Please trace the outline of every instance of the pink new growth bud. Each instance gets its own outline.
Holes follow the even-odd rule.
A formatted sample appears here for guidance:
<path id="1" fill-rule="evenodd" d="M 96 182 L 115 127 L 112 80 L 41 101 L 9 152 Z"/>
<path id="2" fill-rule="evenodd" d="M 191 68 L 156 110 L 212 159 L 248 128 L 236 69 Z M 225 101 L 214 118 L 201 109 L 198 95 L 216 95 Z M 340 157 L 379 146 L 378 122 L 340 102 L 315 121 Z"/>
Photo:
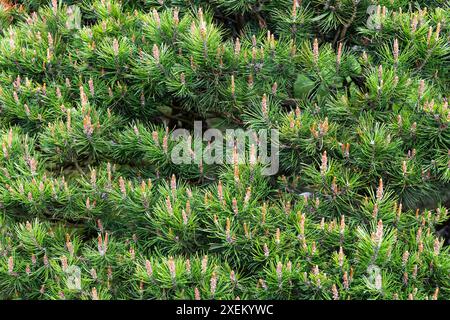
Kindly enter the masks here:
<path id="1" fill-rule="evenodd" d="M 292 11 L 292 18 L 294 18 L 294 20 L 297 16 L 297 9 L 300 5 L 299 6 L 298 0 L 293 0 Z"/>
<path id="2" fill-rule="evenodd" d="M 10 48 L 13 52 L 16 48 L 15 41 L 15 33 L 12 28 L 11 28 L 9 32 L 9 37 L 10 35 L 9 42 Z"/>
<path id="3" fill-rule="evenodd" d="M 341 63 L 342 51 L 343 44 L 344 43 L 340 42 L 338 48 L 336 62 L 339 67 Z"/>
<path id="4" fill-rule="evenodd" d="M 404 267 L 407 263 L 410 255 L 408 251 L 405 251 L 402 256 L 402 263 Z"/>
<path id="5" fill-rule="evenodd" d="M 95 269 L 93 268 L 91 268 L 90 273 L 93 280 L 97 280 L 97 273 Z"/>
<path id="6" fill-rule="evenodd" d="M 13 91 L 13 97 L 16 103 L 19 104 L 20 102 L 20 100 L 16 91 Z"/>
<path id="7" fill-rule="evenodd" d="M 169 261 L 167 263 L 169 267 L 170 277 L 171 275 L 172 279 L 175 279 L 176 275 L 175 264 L 175 260 L 174 262 L 173 257 L 169 257 Z"/>
<path id="8" fill-rule="evenodd" d="M 329 128 L 328 117 L 325 117 L 324 121 L 319 123 L 319 136 L 321 136 L 321 137 L 327 134 Z"/>
<path id="9" fill-rule="evenodd" d="M 417 29 L 418 21 L 418 19 L 416 15 L 415 14 L 411 22 L 411 27 L 410 25 L 412 33 L 415 33 Z"/>
<path id="10" fill-rule="evenodd" d="M 157 27 L 159 28 L 161 24 L 161 23 L 160 19 L 159 14 L 156 9 L 153 9 L 152 12 L 153 18 L 155 21 Z"/>
<path id="11" fill-rule="evenodd" d="M 263 245 L 264 256 L 267 257 L 265 258 L 269 257 L 269 253 L 270 255 L 269 249 L 266 243 Z"/>
<path id="12" fill-rule="evenodd" d="M 199 290 L 197 287 L 195 287 L 194 292 L 194 296 L 195 300 L 201 300 L 201 298 Z"/>
<path id="13" fill-rule="evenodd" d="M 101 256 L 103 256 L 105 255 L 108 248 L 108 233 L 105 234 L 105 238 L 104 241 L 102 237 L 99 233 L 98 240 L 98 250 Z"/>
<path id="14" fill-rule="evenodd" d="M 263 279 L 259 279 L 258 285 L 265 290 L 269 289 L 268 288 L 264 280 Z"/>
<path id="15" fill-rule="evenodd" d="M 157 44 L 154 44 L 152 51 L 153 57 L 155 59 L 156 63 L 159 63 L 160 61 L 160 52 L 159 48 Z"/>
<path id="16" fill-rule="evenodd" d="M 377 274 L 375 277 L 375 288 L 380 291 L 382 288 L 382 278 L 381 274 Z"/>
<path id="17" fill-rule="evenodd" d="M 378 247 L 380 246 L 382 241 L 383 235 L 383 224 L 382 220 L 379 220 L 375 234 L 373 234 L 373 239 L 375 243 L 377 246 Z"/>
<path id="18" fill-rule="evenodd" d="M 427 45 L 429 46 L 430 44 L 433 30 L 432 26 L 430 26 L 428 31 L 427 40 Z"/>
<path id="19" fill-rule="evenodd" d="M 99 300 L 98 293 L 97 294 L 97 290 L 94 286 L 92 289 L 91 296 L 92 296 L 92 300 Z"/>
<path id="20" fill-rule="evenodd" d="M 11 127 L 8 133 L 8 137 L 7 140 L 8 148 L 11 148 L 12 146 L 13 136 L 13 132 Z"/>
<path id="21" fill-rule="evenodd" d="M 189 275 L 191 272 L 191 263 L 189 259 L 187 259 L 186 262 L 186 270 Z"/>
<path id="22" fill-rule="evenodd" d="M 53 37 L 52 36 L 50 32 L 48 32 L 47 37 L 49 48 L 51 51 L 54 45 Z"/>
<path id="23" fill-rule="evenodd" d="M 182 213 L 183 224 L 186 225 L 188 224 L 188 218 L 185 210 L 183 208 Z"/>
<path id="24" fill-rule="evenodd" d="M 122 176 L 121 178 L 120 176 L 119 181 L 119 188 L 122 194 L 125 196 L 127 192 L 126 188 L 125 181 Z"/>
<path id="25" fill-rule="evenodd" d="M 94 83 L 92 78 L 90 78 L 88 82 L 89 88 L 91 95 L 92 96 L 94 96 L 95 92 L 94 87 Z"/>
<path id="26" fill-rule="evenodd" d="M 235 44 L 234 47 L 234 51 L 235 55 L 239 55 L 241 50 L 241 46 L 239 38 L 236 38 Z"/>
<path id="27" fill-rule="evenodd" d="M 257 40 L 255 35 L 252 35 L 252 39 L 251 37 L 252 43 L 252 47 L 256 47 L 257 43 Z"/>
<path id="28" fill-rule="evenodd" d="M 239 167 L 237 163 L 238 162 L 235 162 L 234 169 L 234 179 L 236 183 L 238 183 L 240 179 Z"/>
<path id="29" fill-rule="evenodd" d="M 80 85 L 79 90 L 80 90 L 80 94 L 81 104 L 84 109 L 86 107 L 88 103 L 88 99 L 85 93 L 84 88 L 82 85 Z"/>
<path id="30" fill-rule="evenodd" d="M 379 183 L 379 185 L 377 189 L 376 196 L 377 200 L 380 201 L 383 197 L 384 192 L 383 187 L 383 183 L 382 178 L 380 178 Z"/>
<path id="31" fill-rule="evenodd" d="M 207 39 L 206 38 L 207 32 L 206 22 L 203 19 L 203 17 L 201 17 L 200 22 L 200 33 L 201 35 L 203 40 Z"/>
<path id="32" fill-rule="evenodd" d="M 281 262 L 278 262 L 277 264 L 276 271 L 278 279 L 278 280 L 281 284 L 283 274 L 282 272 L 282 268 L 283 266 Z"/>
<path id="33" fill-rule="evenodd" d="M 37 167 L 37 162 L 35 158 L 30 158 L 28 161 L 29 166 L 31 173 L 33 176 L 36 175 Z"/>
<path id="34" fill-rule="evenodd" d="M 217 281 L 217 276 L 216 272 L 213 272 L 211 277 L 210 284 L 210 291 L 211 297 L 214 297 L 216 291 Z"/>
<path id="35" fill-rule="evenodd" d="M 418 269 L 418 265 L 414 265 L 414 266 L 412 274 L 413 278 L 416 278 L 417 277 Z"/>
<path id="36" fill-rule="evenodd" d="M 186 211 L 187 215 L 190 215 L 191 213 L 191 209 L 190 200 L 187 200 L 186 203 Z M 189 198 L 192 198 L 192 194 L 190 190 L 188 188 L 187 191 L 186 191 L 188 195 Z"/>
<path id="37" fill-rule="evenodd" d="M 90 178 L 91 185 L 95 187 L 96 185 L 96 179 L 97 179 L 96 175 L 96 171 L 97 170 L 93 169 L 91 171 L 91 180 Z"/>
<path id="38" fill-rule="evenodd" d="M 298 215 L 299 219 L 299 232 L 301 237 L 303 238 L 304 236 L 304 229 L 306 217 L 304 213 L 302 214 L 301 215 L 299 211 Z"/>
<path id="39" fill-rule="evenodd" d="M 89 196 L 86 200 L 86 209 L 89 210 L 93 207 L 91 207 Z"/>
<path id="40" fill-rule="evenodd" d="M 317 276 L 319 273 L 320 272 L 319 269 L 318 265 L 315 265 L 312 270 L 312 273 Z"/>
<path id="41" fill-rule="evenodd" d="M 254 82 L 253 77 L 253 75 L 251 74 L 249 74 L 248 79 L 248 85 L 249 87 L 253 87 Z"/>
<path id="42" fill-rule="evenodd" d="M 261 109 L 264 116 L 267 116 L 268 112 L 267 101 L 267 97 L 265 93 L 263 96 L 261 105 L 262 107 Z"/>
<path id="43" fill-rule="evenodd" d="M 174 8 L 173 13 L 173 19 L 176 26 L 179 24 L 179 10 L 178 8 Z"/>
<path id="44" fill-rule="evenodd" d="M 321 162 L 320 171 L 322 176 L 324 176 L 326 173 L 328 169 L 328 162 L 327 153 L 325 150 L 322 155 Z"/>
<path id="45" fill-rule="evenodd" d="M 148 276 L 151 277 L 153 276 L 153 269 L 150 261 L 148 260 L 145 261 L 145 265 L 146 271 Z"/>
<path id="46" fill-rule="evenodd" d="M 202 260 L 201 266 L 202 274 L 206 273 L 207 269 L 208 261 L 208 257 L 209 256 L 205 255 Z"/>
<path id="47" fill-rule="evenodd" d="M 57 14 L 58 6 L 58 0 L 52 0 L 52 10 L 55 15 Z"/>
<path id="48" fill-rule="evenodd" d="M 339 300 L 339 295 L 338 290 L 335 284 L 332 285 L 332 289 L 333 299 L 335 300 Z"/>
<path id="49" fill-rule="evenodd" d="M 235 284 L 236 282 L 236 278 L 234 270 L 231 270 L 230 275 L 230 280 L 232 284 Z"/>
<path id="50" fill-rule="evenodd" d="M 231 238 L 231 225 L 230 218 L 227 217 L 225 229 L 225 235 L 228 242 L 230 242 L 234 239 Z"/>
<path id="51" fill-rule="evenodd" d="M 218 185 L 218 197 L 221 202 L 223 199 L 223 188 L 221 180 L 219 180 Z"/>
<path id="52" fill-rule="evenodd" d="M 13 274 L 14 266 L 14 260 L 13 256 L 10 256 L 8 260 L 8 272 L 11 276 Z"/>
<path id="53" fill-rule="evenodd" d="M 403 161 L 402 164 L 402 170 L 404 177 L 407 173 L 407 165 L 406 161 Z"/>
<path id="54" fill-rule="evenodd" d="M 166 199 L 166 204 L 167 210 L 170 216 L 174 215 L 173 214 L 173 210 L 170 198 L 168 195 Z"/>
<path id="55" fill-rule="evenodd" d="M 439 255 L 440 251 L 441 244 L 438 238 L 436 238 L 434 242 L 433 251 L 435 256 Z"/>
<path id="56" fill-rule="evenodd" d="M 432 296 L 432 300 L 436 300 L 438 299 L 439 291 L 439 287 L 437 287 L 434 292 Z"/>
<path id="57" fill-rule="evenodd" d="M 372 216 L 375 220 L 377 218 L 379 210 L 378 203 L 375 203 L 374 206 L 372 214 Z"/>
<path id="58" fill-rule="evenodd" d="M 16 79 L 13 83 L 14 88 L 18 90 L 20 89 L 21 85 L 21 78 L 19 74 Z"/>
<path id="59" fill-rule="evenodd" d="M 397 63 L 398 63 L 399 51 L 398 39 L 396 39 L 398 38 L 394 39 L 393 50 L 394 62 Z"/>
<path id="60" fill-rule="evenodd" d="M 317 247 L 316 249 L 316 243 L 317 242 L 313 241 L 311 247 L 311 255 L 315 255 L 316 251 Z"/>
<path id="61" fill-rule="evenodd" d="M 435 41 L 438 41 L 439 39 L 441 29 L 441 25 L 440 21 L 437 25 L 435 35 Z"/>
<path id="62" fill-rule="evenodd" d="M 267 213 L 266 203 L 264 203 L 262 208 L 261 209 L 261 223 L 264 224 L 265 224 L 266 220 L 266 211 Z"/>
<path id="63" fill-rule="evenodd" d="M 315 38 L 313 44 L 313 53 L 314 63 L 317 64 L 319 59 L 319 47 L 317 38 Z"/>
<path id="64" fill-rule="evenodd" d="M 104 231 L 103 223 L 102 225 L 101 219 L 98 219 L 97 222 L 97 226 L 101 233 L 102 232 Z"/>
<path id="65" fill-rule="evenodd" d="M 250 200 L 251 196 L 251 187 L 248 187 L 246 191 L 246 192 L 244 200 L 244 204 L 248 204 Z"/>
<path id="66" fill-rule="evenodd" d="M 154 143 L 154 144 L 158 146 L 159 144 L 159 136 L 157 131 L 153 131 L 152 134 L 152 139 Z"/>
<path id="67" fill-rule="evenodd" d="M 349 288 L 349 283 L 347 271 L 345 271 L 343 275 L 343 285 L 344 289 L 348 290 Z"/>
<path id="68" fill-rule="evenodd" d="M 275 83 L 272 85 L 272 93 L 274 96 L 277 92 L 278 86 L 277 82 L 273 82 Z"/>
<path id="69" fill-rule="evenodd" d="M 257 49 L 254 47 L 252 47 L 252 63 L 256 63 L 255 62 L 257 58 Z"/>
<path id="70" fill-rule="evenodd" d="M 9 153 L 5 143 L 3 141 L 2 145 L 2 149 L 4 158 L 7 159 L 9 157 Z"/>
<path id="71" fill-rule="evenodd" d="M 238 209 L 237 199 L 235 198 L 233 198 L 232 201 L 232 208 L 235 215 L 238 215 L 239 210 Z"/>
<path id="72" fill-rule="evenodd" d="M 338 257 L 338 262 L 340 267 L 342 267 L 344 262 L 344 257 L 345 257 L 342 246 L 341 245 L 339 250 Z"/>
<path id="73" fill-rule="evenodd" d="M 168 136 L 166 133 L 163 138 L 163 140 L 162 147 L 164 152 L 167 153 L 168 151 Z"/>
<path id="74" fill-rule="evenodd" d="M 113 41 L 113 51 L 115 56 L 118 56 L 119 52 L 119 43 L 116 37 Z"/>
<path id="75" fill-rule="evenodd" d="M 425 89 L 425 82 L 422 78 L 422 81 L 421 79 L 419 83 L 418 96 L 419 101 L 422 97 L 424 93 Z"/>

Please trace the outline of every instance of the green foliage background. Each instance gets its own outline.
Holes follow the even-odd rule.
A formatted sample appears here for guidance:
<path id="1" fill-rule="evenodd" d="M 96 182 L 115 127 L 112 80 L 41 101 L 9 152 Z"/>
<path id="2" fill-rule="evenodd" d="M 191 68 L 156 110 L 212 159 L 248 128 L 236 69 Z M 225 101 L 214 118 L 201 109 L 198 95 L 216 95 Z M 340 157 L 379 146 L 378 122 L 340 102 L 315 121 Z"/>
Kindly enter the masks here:
<path id="1" fill-rule="evenodd" d="M 450 86 L 450 8 L 446 1 L 293 0 L 127 1 L 108 0 L 84 1 L 0 1 L 0 299 L 450 299 L 450 270 L 448 208 L 450 193 L 450 139 L 448 97 Z M 278 129 L 280 133 L 280 170 L 276 176 L 261 176 L 261 166 L 249 160 L 233 165 L 173 165 L 170 155 L 176 144 L 168 138 L 175 128 L 193 129 L 193 120 L 201 120 L 206 128 Z M 67 286 L 73 266 L 81 269 L 81 290 Z"/>

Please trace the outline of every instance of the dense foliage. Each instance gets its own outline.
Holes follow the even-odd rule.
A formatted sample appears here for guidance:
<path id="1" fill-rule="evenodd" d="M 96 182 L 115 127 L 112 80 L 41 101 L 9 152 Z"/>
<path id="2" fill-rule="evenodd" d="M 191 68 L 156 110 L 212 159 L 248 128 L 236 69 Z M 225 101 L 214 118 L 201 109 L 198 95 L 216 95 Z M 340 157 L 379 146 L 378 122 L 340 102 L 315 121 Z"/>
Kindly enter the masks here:
<path id="1" fill-rule="evenodd" d="M 0 1 L 0 299 L 450 299 L 450 261 L 448 213 L 450 194 L 450 111 L 447 98 L 450 91 L 450 7 L 446 1 L 366 0 L 206 0 L 184 1 L 179 0 Z M 276 129 L 279 133 L 280 170 L 276 175 L 264 176 L 252 152 L 242 161 L 221 165 L 204 163 L 174 164 L 170 155 L 178 145 L 169 137 L 177 127 L 193 131 L 194 120 L 201 120 L 204 128 Z M 75 266 L 81 273 L 81 289 L 70 287 Z M 211 141 L 193 141 L 188 143 L 211 145 Z"/>

